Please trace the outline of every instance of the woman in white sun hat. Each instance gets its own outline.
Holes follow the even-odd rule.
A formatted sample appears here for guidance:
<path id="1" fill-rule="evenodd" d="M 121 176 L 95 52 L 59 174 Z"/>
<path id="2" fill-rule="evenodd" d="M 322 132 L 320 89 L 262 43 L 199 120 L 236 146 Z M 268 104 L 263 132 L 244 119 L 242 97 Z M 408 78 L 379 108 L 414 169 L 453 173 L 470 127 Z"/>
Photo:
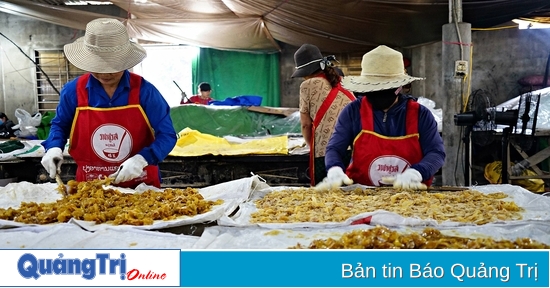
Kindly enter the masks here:
<path id="1" fill-rule="evenodd" d="M 101 18 L 88 22 L 84 37 L 64 46 L 65 55 L 72 64 L 81 69 L 90 72 L 81 76 L 66 84 L 62 89 L 55 117 L 52 121 L 49 136 L 42 144 L 46 150 L 41 162 L 44 167 L 52 178 L 59 172 L 63 159 L 62 151 L 69 139 L 69 153 L 77 164 L 76 181 L 88 181 L 108 176 L 115 178 L 113 182 L 120 186 L 133 188 L 141 183 L 160 187 L 160 172 L 157 164 L 164 159 L 173 148 L 176 142 L 176 135 L 170 116 L 170 107 L 157 89 L 150 83 L 138 75 L 127 71 L 146 58 L 146 52 L 140 45 L 130 41 L 126 28 L 119 20 L 107 18 Z"/>
<path id="2" fill-rule="evenodd" d="M 386 46 L 382 45 L 363 55 L 361 76 L 348 76 L 343 79 L 342 85 L 354 93 L 359 98 L 346 106 L 339 116 L 336 126 L 327 146 L 325 162 L 328 171 L 327 176 L 316 188 L 325 189 L 339 187 L 344 184 L 358 183 L 363 185 L 378 186 L 389 184 L 397 188 L 424 189 L 431 184 L 434 174 L 444 165 L 445 153 L 442 139 L 437 129 L 437 123 L 429 109 L 419 104 L 414 97 L 400 93 L 401 87 L 411 82 L 424 79 L 410 76 L 405 73 L 402 54 Z M 350 144 L 352 148 L 352 162 L 346 168 L 342 160 Z"/>

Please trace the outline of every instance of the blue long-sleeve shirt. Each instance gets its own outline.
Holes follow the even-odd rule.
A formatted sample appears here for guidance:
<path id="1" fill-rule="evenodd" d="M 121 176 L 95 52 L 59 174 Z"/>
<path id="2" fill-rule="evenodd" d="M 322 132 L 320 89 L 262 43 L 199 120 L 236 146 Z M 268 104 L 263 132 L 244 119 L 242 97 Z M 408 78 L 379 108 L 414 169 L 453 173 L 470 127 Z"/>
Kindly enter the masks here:
<path id="1" fill-rule="evenodd" d="M 334 130 L 326 149 L 325 162 L 327 170 L 332 167 L 339 166 L 344 170 L 346 168 L 342 160 L 346 154 L 348 147 L 353 146 L 353 142 L 362 129 L 361 124 L 360 108 L 363 97 L 357 99 L 346 106 L 341 112 L 339 116 Z M 410 167 L 420 172 L 424 181 L 431 177 L 443 166 L 446 154 L 445 153 L 442 139 L 438 131 L 436 122 L 431 112 L 427 107 L 420 104 L 418 124 L 419 140 L 423 155 L 422 160 Z M 405 123 L 406 115 L 406 107 L 407 99 L 415 99 L 407 95 L 400 95 L 398 103 L 391 107 L 386 113 L 380 110 L 374 110 L 374 132 L 383 135 L 393 137 L 406 135 L 406 127 Z"/>
<path id="2" fill-rule="evenodd" d="M 155 139 L 151 145 L 138 152 L 151 165 L 156 165 L 167 157 L 174 147 L 177 139 L 170 115 L 170 107 L 158 90 L 149 82 L 142 78 L 140 90 L 140 104 L 144 110 L 154 131 Z M 63 150 L 70 135 L 71 128 L 76 111 L 77 105 L 77 101 L 76 90 L 78 78 L 65 85 L 61 91 L 59 104 L 56 110 L 56 116 L 52 119 L 50 131 L 48 138 L 42 142 L 43 147 L 47 150 L 53 147 L 58 147 Z M 130 90 L 129 73 L 126 69 L 112 98 L 109 97 L 97 79 L 90 77 L 86 87 L 89 94 L 89 106 L 100 108 L 108 108 L 128 105 L 129 92 Z"/>

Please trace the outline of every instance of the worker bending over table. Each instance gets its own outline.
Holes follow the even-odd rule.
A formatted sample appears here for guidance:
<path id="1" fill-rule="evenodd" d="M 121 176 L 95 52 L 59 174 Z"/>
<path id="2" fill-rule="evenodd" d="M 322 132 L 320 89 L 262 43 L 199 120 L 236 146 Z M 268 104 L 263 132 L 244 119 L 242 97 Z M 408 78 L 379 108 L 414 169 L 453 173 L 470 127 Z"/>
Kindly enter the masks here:
<path id="1" fill-rule="evenodd" d="M 438 131 L 436 121 L 428 108 L 421 105 L 412 96 L 400 94 L 401 86 L 423 78 L 412 77 L 405 73 L 402 54 L 382 44 L 364 55 L 362 61 L 362 71 L 360 76 L 346 76 L 342 82 L 343 87 L 353 92 L 358 98 L 343 109 L 339 116 L 333 133 L 327 146 L 325 160 L 328 176 L 315 188 L 320 189 L 336 188 L 344 184 L 358 183 L 371 186 L 392 185 L 397 188 L 424 189 L 431 184 L 434 174 L 444 165 L 445 153 L 442 139 Z M 349 167 L 344 167 L 343 159 L 349 146 L 352 146 L 352 159 Z"/>
<path id="2" fill-rule="evenodd" d="M 94 180 L 108 176 L 114 179 L 113 183 L 123 187 L 134 187 L 141 183 L 160 187 L 160 174 L 158 163 L 165 159 L 176 143 L 176 135 L 170 116 L 170 107 L 157 89 L 150 83 L 138 75 L 127 71 L 146 58 L 146 51 L 138 44 L 130 41 L 126 28 L 119 20 L 107 18 L 101 18 L 88 22 L 84 37 L 64 46 L 65 55 L 72 64 L 81 69 L 89 72 L 66 84 L 62 89 L 55 117 L 52 121 L 49 136 L 42 144 L 46 150 L 41 162 L 52 179 L 58 173 L 63 162 L 63 150 L 69 138 L 69 153 L 77 164 L 76 181 Z"/>

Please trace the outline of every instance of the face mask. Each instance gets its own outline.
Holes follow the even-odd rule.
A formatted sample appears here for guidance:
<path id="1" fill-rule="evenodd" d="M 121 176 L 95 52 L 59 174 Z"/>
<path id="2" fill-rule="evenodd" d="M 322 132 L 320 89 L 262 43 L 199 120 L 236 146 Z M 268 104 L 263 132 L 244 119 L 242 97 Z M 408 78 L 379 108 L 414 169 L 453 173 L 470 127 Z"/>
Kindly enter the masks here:
<path id="1" fill-rule="evenodd" d="M 394 89 L 389 89 L 391 90 L 386 90 L 370 92 L 366 93 L 366 96 L 368 100 L 371 104 L 374 110 L 384 110 L 389 108 L 395 101 L 397 97 L 397 96 Z"/>
<path id="2" fill-rule="evenodd" d="M 0 119 L 0 124 L 1 126 L 4 122 L 3 123 L 2 119 Z"/>

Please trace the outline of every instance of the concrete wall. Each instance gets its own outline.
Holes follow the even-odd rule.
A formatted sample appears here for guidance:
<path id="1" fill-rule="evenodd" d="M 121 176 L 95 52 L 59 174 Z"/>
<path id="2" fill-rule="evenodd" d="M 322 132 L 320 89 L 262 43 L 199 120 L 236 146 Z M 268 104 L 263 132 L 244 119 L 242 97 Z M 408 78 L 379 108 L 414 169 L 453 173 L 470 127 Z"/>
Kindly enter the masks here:
<path id="1" fill-rule="evenodd" d="M 0 38 L 0 110 L 6 113 L 10 119 L 17 123 L 14 113 L 17 108 L 21 108 L 31 113 L 37 112 L 35 74 L 35 68 L 34 64 L 27 56 L 34 60 L 34 53 L 36 49 L 61 49 L 64 44 L 72 42 L 78 37 L 83 35 L 76 30 L 39 21 L 30 18 L 11 15 L 4 13 L 0 13 L 0 32 L 5 36 Z M 5 37 L 8 38 L 21 48 L 22 51 L 8 40 Z"/>
<path id="2" fill-rule="evenodd" d="M 509 29 L 482 31 L 472 31 L 473 50 L 471 63 L 472 69 L 470 91 L 482 89 L 488 92 L 494 104 L 500 104 L 525 92 L 517 81 L 524 77 L 534 75 L 544 75 L 545 68 L 550 51 L 550 29 L 523 30 Z M 403 54 L 410 59 L 412 64 L 409 73 L 414 76 L 425 77 L 426 81 L 417 81 L 412 84 L 412 94 L 416 96 L 423 96 L 436 102 L 436 108 L 441 108 L 442 97 L 448 97 L 452 95 L 443 95 L 442 62 L 442 41 L 404 50 Z M 289 79 L 294 69 L 293 54 L 299 47 L 283 46 L 283 51 L 281 57 L 281 106 L 298 107 L 299 85 L 303 79 Z"/>
<path id="3" fill-rule="evenodd" d="M 519 94 L 520 87 L 517 81 L 523 77 L 536 74 L 543 75 L 550 48 L 550 30 L 528 30 L 507 29 L 491 31 L 476 31 L 472 32 L 473 52 L 473 71 L 471 79 L 471 90 L 484 89 L 494 95 L 493 101 L 498 104 Z M 20 107 L 32 113 L 36 111 L 34 64 L 10 42 L 3 37 L 0 37 L 0 109 L 13 119 L 15 109 Z M 32 57 L 35 49 L 61 49 L 64 45 L 83 35 L 84 32 L 39 21 L 29 18 L 0 13 L 0 32 L 20 46 L 24 53 Z M 441 42 L 438 42 L 403 51 L 404 55 L 411 59 L 412 65 L 410 72 L 412 75 L 426 77 L 426 80 L 413 83 L 412 94 L 416 96 L 423 96 L 440 103 L 442 98 L 450 95 L 442 95 Z M 298 107 L 299 99 L 299 86 L 302 80 L 289 78 L 294 71 L 294 61 L 293 56 L 298 47 L 280 43 L 282 49 L 281 56 L 281 107 Z"/>
<path id="4" fill-rule="evenodd" d="M 0 31 L 5 37 L 0 36 L 0 111 L 5 112 L 8 117 L 17 123 L 14 113 L 17 108 L 21 108 L 33 114 L 38 110 L 36 95 L 35 73 L 36 69 L 34 64 L 27 56 L 34 60 L 34 51 L 41 49 L 62 49 L 64 45 L 84 35 L 84 31 L 74 29 L 56 25 L 26 17 L 17 16 L 0 12 Z M 75 9 L 121 17 L 125 17 L 126 13 L 121 9 L 115 6 L 75 6 L 71 8 Z M 9 41 L 12 40 L 19 48 Z"/>
<path id="5" fill-rule="evenodd" d="M 517 96 L 524 92 L 517 81 L 524 77 L 534 75 L 544 75 L 547 60 L 550 53 L 550 29 L 523 30 L 515 29 L 508 29 L 485 31 L 472 31 L 473 54 L 472 59 L 471 91 L 482 89 L 488 92 L 493 103 L 499 104 Z M 437 103 L 441 103 L 441 97 L 448 97 L 452 95 L 442 95 L 442 81 L 441 60 L 442 42 L 435 43 L 411 49 L 412 67 L 412 75 L 426 77 L 426 81 L 419 81 L 413 85 L 413 94 L 417 96 L 424 96 L 433 100 Z"/>
<path id="6" fill-rule="evenodd" d="M 294 53 L 300 48 L 290 45 L 280 43 L 282 50 L 280 59 L 281 87 L 281 107 L 298 107 L 299 103 L 299 89 L 302 82 L 304 78 L 291 78 L 291 75 L 295 72 Z"/>

